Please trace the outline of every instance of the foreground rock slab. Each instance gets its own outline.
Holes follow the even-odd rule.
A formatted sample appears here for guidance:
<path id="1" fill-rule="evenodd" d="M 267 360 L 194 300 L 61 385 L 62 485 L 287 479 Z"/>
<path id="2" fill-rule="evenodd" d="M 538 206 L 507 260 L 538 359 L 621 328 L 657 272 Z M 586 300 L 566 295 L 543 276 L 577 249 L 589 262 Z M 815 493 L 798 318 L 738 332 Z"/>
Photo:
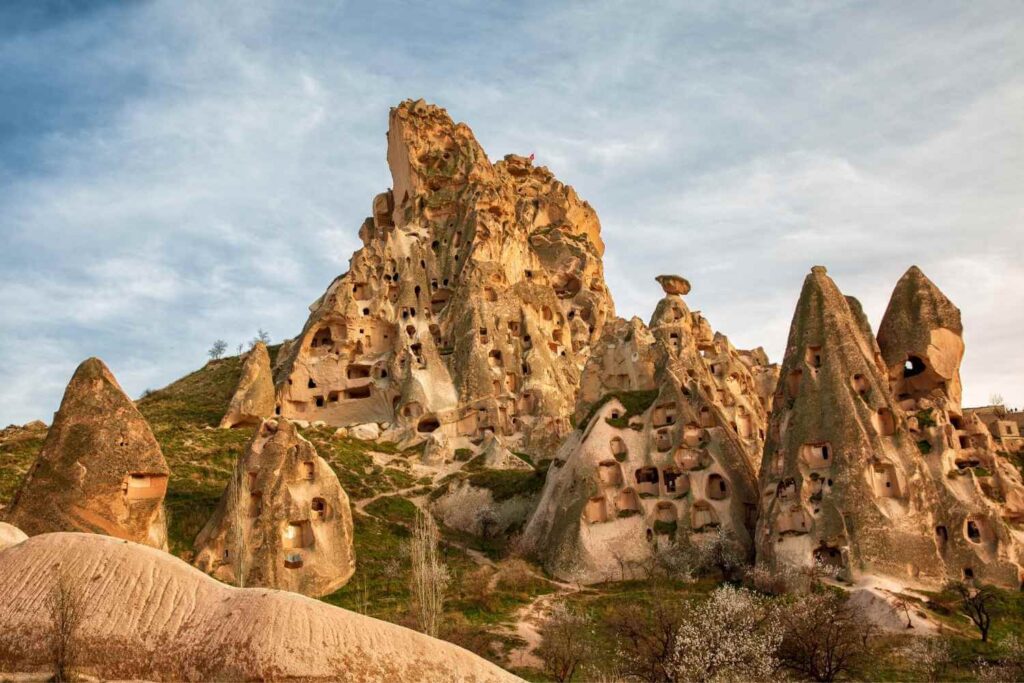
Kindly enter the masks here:
<path id="1" fill-rule="evenodd" d="M 441 681 L 494 682 L 520 680 L 470 652 L 405 628 L 346 611 L 293 593 L 264 589 L 237 589 L 218 582 L 165 552 L 114 538 L 74 533 L 40 535 L 0 552 L 0 644 L 0 672 L 43 673 L 48 671 L 47 634 L 51 624 L 45 602 L 54 585 L 63 580 L 82 601 L 79 672 L 105 679 L 188 680 L 223 680 L 284 679 L 348 681 Z"/>

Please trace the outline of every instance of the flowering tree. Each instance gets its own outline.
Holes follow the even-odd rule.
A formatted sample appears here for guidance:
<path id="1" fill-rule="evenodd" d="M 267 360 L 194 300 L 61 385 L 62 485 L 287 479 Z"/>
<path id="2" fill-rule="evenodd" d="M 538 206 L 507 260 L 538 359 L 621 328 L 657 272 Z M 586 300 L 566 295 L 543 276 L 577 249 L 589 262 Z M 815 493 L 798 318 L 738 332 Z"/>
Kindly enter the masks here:
<path id="1" fill-rule="evenodd" d="M 745 589 L 724 585 L 713 592 L 707 600 L 690 610 L 676 637 L 670 668 L 671 680 L 696 682 L 762 680 L 770 678 L 779 665 L 775 652 L 783 637 L 764 599 Z"/>

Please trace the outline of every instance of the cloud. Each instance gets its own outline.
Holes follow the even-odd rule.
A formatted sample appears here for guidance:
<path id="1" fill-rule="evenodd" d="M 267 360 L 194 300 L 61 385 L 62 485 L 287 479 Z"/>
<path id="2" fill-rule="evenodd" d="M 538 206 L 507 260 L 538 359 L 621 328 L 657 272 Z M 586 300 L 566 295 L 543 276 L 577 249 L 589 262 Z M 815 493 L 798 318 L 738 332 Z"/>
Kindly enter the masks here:
<path id="1" fill-rule="evenodd" d="M 1024 13 L 1018 3 L 904 3 L 884 7 L 850 3 L 668 3 L 639 10 L 634 3 L 467 3 L 200 2 L 160 0 L 141 3 L 96 3 L 48 13 L 36 7 L 0 9 L 0 233 L 0 354 L 0 422 L 21 422 L 52 413 L 73 367 L 88 354 L 105 358 L 131 394 L 164 384 L 200 365 L 212 340 L 246 341 L 262 326 L 278 341 L 300 330 L 309 304 L 346 265 L 374 195 L 389 186 L 384 137 L 388 107 L 407 97 L 426 97 L 471 125 L 491 158 L 530 151 L 597 208 L 605 231 L 607 276 L 620 314 L 648 317 L 658 296 L 657 272 L 680 272 L 695 282 L 690 302 L 741 346 L 763 345 L 779 359 L 801 280 L 811 264 L 825 263 L 846 293 L 860 297 L 877 325 L 890 289 L 909 263 L 917 263 L 963 308 L 969 348 L 964 370 L 968 402 L 982 402 L 994 391 L 1024 405 L 1024 370 L 1013 349 L 1024 323 L 1012 301 L 1024 278 L 1020 243 L 1024 85 Z"/>

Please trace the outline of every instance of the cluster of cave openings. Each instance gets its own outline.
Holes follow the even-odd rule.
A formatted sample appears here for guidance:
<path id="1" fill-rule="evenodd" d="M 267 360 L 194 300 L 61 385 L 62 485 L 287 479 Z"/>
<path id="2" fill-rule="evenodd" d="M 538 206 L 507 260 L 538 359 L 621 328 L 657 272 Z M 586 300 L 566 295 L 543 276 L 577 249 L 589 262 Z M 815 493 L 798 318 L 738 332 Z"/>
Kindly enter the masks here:
<path id="1" fill-rule="evenodd" d="M 325 519 L 327 516 L 328 508 L 325 499 L 321 497 L 314 497 L 311 502 L 311 518 L 316 519 Z"/>
<path id="2" fill-rule="evenodd" d="M 803 374 L 803 370 L 798 368 L 791 371 L 787 377 L 787 396 L 790 398 L 795 398 L 799 393 L 799 389 Z"/>
<path id="3" fill-rule="evenodd" d="M 663 475 L 664 487 L 666 495 L 682 496 L 688 493 L 690 488 L 690 482 L 689 475 L 674 467 L 664 468 Z"/>
<path id="4" fill-rule="evenodd" d="M 610 439 L 609 445 L 611 454 L 619 461 L 625 460 L 628 455 L 628 449 L 623 439 L 617 436 Z"/>
<path id="5" fill-rule="evenodd" d="M 289 522 L 285 529 L 283 543 L 285 549 L 298 549 L 311 547 L 313 544 L 313 537 L 312 528 L 308 520 Z"/>
<path id="6" fill-rule="evenodd" d="M 621 491 L 616 498 L 616 506 L 619 516 L 628 516 L 640 512 L 640 503 L 639 498 L 635 490 L 630 487 Z"/>
<path id="7" fill-rule="evenodd" d="M 615 487 L 621 485 L 623 480 L 620 466 L 615 460 L 606 460 L 599 463 L 598 470 L 600 480 L 603 485 Z"/>
<path id="8" fill-rule="evenodd" d="M 322 327 L 315 332 L 311 340 L 310 345 L 311 348 L 317 348 L 325 350 L 329 350 L 333 345 L 333 339 L 330 327 Z"/>
<path id="9" fill-rule="evenodd" d="M 822 367 L 822 350 L 821 346 L 808 346 L 805 355 L 805 361 L 809 367 L 817 369 Z"/>
<path id="10" fill-rule="evenodd" d="M 673 401 L 655 406 L 652 419 L 654 427 L 662 427 L 674 424 L 676 420 L 676 405 Z"/>
<path id="11" fill-rule="evenodd" d="M 726 500 L 729 496 L 729 486 L 728 481 L 721 475 L 716 473 L 709 476 L 706 483 L 706 497 L 712 500 Z"/>
<path id="12" fill-rule="evenodd" d="M 813 551 L 813 558 L 816 564 L 826 567 L 830 567 L 838 569 L 843 569 L 845 565 L 843 558 L 843 553 L 841 549 L 827 544 L 823 542 L 820 546 Z"/>
<path id="13" fill-rule="evenodd" d="M 303 466 L 302 470 L 304 478 L 311 481 L 315 479 L 315 464 L 313 460 L 303 461 Z"/>
<path id="14" fill-rule="evenodd" d="M 248 510 L 250 518 L 256 518 L 262 513 L 262 493 L 259 491 L 255 491 L 250 493 L 249 502 L 249 508 Z"/>
<path id="15" fill-rule="evenodd" d="M 608 521 L 608 512 L 606 500 L 604 496 L 596 496 L 589 498 L 585 507 L 584 515 L 587 523 L 591 524 L 602 523 Z"/>
<path id="16" fill-rule="evenodd" d="M 890 498 L 897 498 L 901 497 L 901 493 L 895 465 L 888 463 L 876 462 L 871 465 L 872 471 L 872 480 L 875 495 L 879 497 Z"/>
<path id="17" fill-rule="evenodd" d="M 966 519 L 964 525 L 964 533 L 968 540 L 973 543 L 978 544 L 982 542 L 983 538 L 984 525 L 981 521 L 973 519 Z"/>
<path id="18" fill-rule="evenodd" d="M 168 475 L 147 473 L 129 473 L 125 478 L 123 489 L 127 501 L 155 499 L 162 499 L 166 492 Z"/>
<path id="19" fill-rule="evenodd" d="M 878 409 L 872 417 L 872 423 L 877 433 L 882 436 L 890 436 L 894 434 L 896 430 L 896 425 L 895 418 L 891 410 L 886 407 Z"/>
<path id="20" fill-rule="evenodd" d="M 801 454 L 804 461 L 811 469 L 824 469 L 830 466 L 832 459 L 832 449 L 830 444 L 826 442 L 820 443 L 812 443 L 803 445 Z"/>
<path id="21" fill-rule="evenodd" d="M 857 373 L 852 376 L 851 383 L 852 387 L 857 394 L 863 397 L 866 396 L 870 389 L 870 385 L 868 379 L 863 374 Z"/>
<path id="22" fill-rule="evenodd" d="M 642 495 L 658 496 L 659 491 L 659 473 L 657 467 L 645 467 L 635 470 L 635 476 L 638 491 Z"/>
<path id="23" fill-rule="evenodd" d="M 717 513 L 713 507 L 706 501 L 701 500 L 694 503 L 691 509 L 691 526 L 693 530 L 698 531 L 708 528 L 715 527 L 720 524 Z"/>
<path id="24" fill-rule="evenodd" d="M 440 427 L 440 423 L 436 416 L 431 415 L 427 415 L 420 420 L 417 425 L 417 432 L 422 433 L 430 433 L 435 431 Z"/>
<path id="25" fill-rule="evenodd" d="M 670 450 L 672 446 L 671 432 L 667 429 L 663 429 L 655 432 L 655 447 L 660 452 L 664 452 Z"/>

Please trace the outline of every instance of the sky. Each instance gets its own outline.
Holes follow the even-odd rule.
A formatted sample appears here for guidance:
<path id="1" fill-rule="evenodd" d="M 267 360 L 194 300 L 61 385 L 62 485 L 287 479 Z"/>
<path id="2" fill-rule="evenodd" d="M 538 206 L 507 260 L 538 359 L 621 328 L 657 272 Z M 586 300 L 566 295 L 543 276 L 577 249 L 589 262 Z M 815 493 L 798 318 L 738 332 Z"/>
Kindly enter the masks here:
<path id="1" fill-rule="evenodd" d="M 406 98 L 425 98 L 471 126 L 490 158 L 531 153 L 593 205 L 602 220 L 606 275 L 619 315 L 648 319 L 662 293 L 653 276 L 677 272 L 693 282 L 687 301 L 740 348 L 762 347 L 779 362 L 803 278 L 813 265 L 825 265 L 844 293 L 859 297 L 876 329 L 895 281 L 916 263 L 963 310 L 965 405 L 983 404 L 999 393 L 1011 407 L 1024 405 L 1024 3 L 1018 2 L 578 2 L 351 2 L 250 0 L 121 2 L 8 0 L 0 10 L 0 425 L 50 418 L 76 365 L 90 355 L 104 358 L 130 396 L 163 386 L 202 365 L 213 340 L 225 339 L 233 350 L 264 328 L 276 343 L 299 333 L 312 303 L 347 265 L 374 195 L 390 186 L 385 137 L 389 108 Z"/>

